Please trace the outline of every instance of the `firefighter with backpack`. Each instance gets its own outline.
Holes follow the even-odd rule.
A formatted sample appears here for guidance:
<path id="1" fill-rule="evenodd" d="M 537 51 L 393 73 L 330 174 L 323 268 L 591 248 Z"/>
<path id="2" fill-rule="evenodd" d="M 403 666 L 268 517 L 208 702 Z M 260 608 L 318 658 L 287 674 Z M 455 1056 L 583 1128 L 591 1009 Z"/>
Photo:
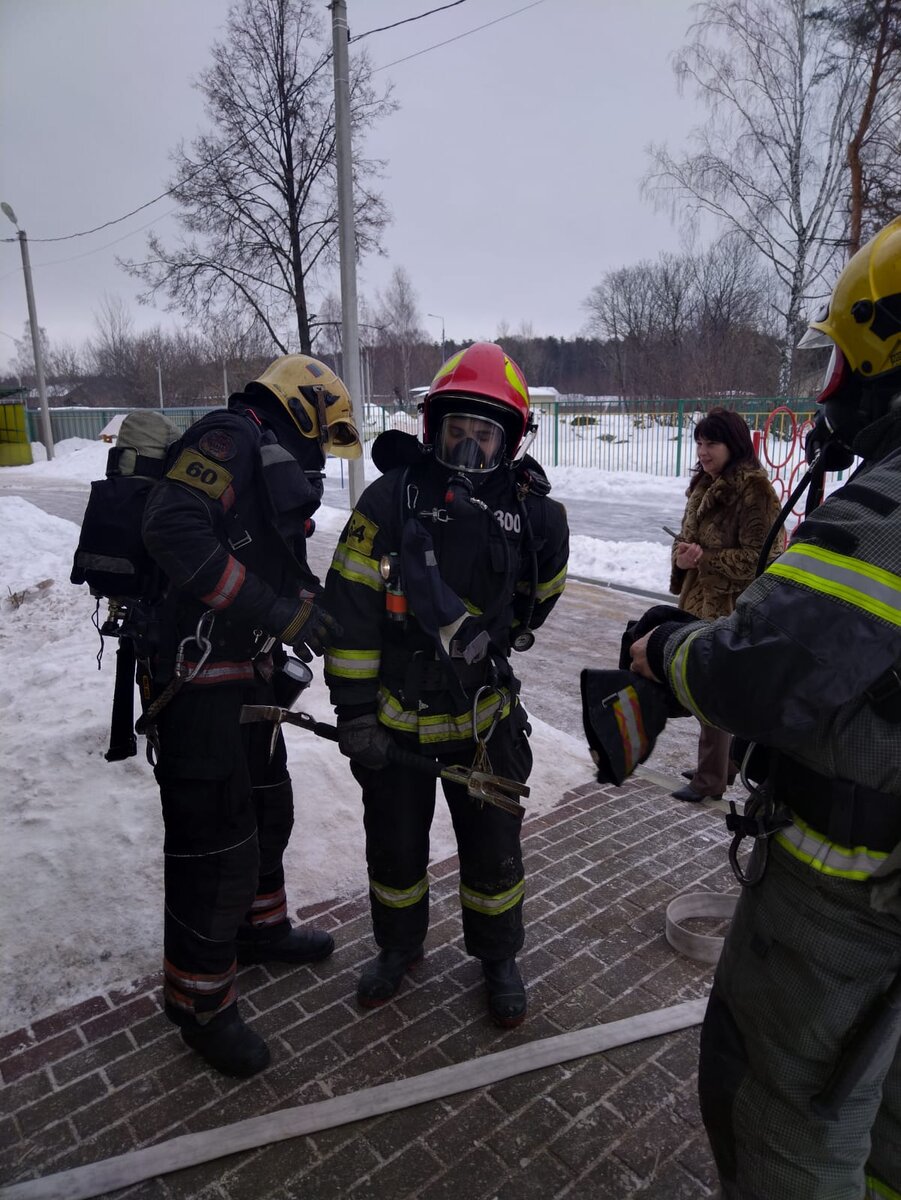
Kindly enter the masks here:
<path id="1" fill-rule="evenodd" d="M 165 582 L 154 612 L 151 654 L 138 670 L 149 672 L 142 727 L 154 747 L 165 829 L 164 1001 L 166 1014 L 180 1029 L 184 1041 L 217 1070 L 235 1076 L 251 1076 L 269 1063 L 265 1040 L 245 1024 L 236 1005 L 236 965 L 268 961 L 296 964 L 324 960 L 335 946 L 329 933 L 292 927 L 288 918 L 282 857 L 293 825 L 292 787 L 280 732 L 271 746 L 271 727 L 239 724 L 242 704 L 288 704 L 303 668 L 283 652 L 284 643 L 304 662 L 322 653 L 336 627 L 322 606 L 319 583 L 307 564 L 305 543 L 321 500 L 326 453 L 355 458 L 362 452 L 346 386 L 326 365 L 305 355 L 280 357 L 222 409 L 201 419 L 169 450 L 164 475 L 151 489 L 143 513 L 143 541 Z"/>
<path id="2" fill-rule="evenodd" d="M 397 992 L 407 970 L 421 960 L 429 915 L 429 832 L 435 805 L 435 781 L 391 757 L 398 748 L 448 764 L 472 766 L 524 784 L 532 766 L 527 719 L 510 659 L 510 649 L 527 650 L 564 588 L 569 534 L 564 507 L 548 498 L 549 484 L 539 465 L 523 453 L 527 436 L 533 429 L 527 385 L 520 370 L 497 344 L 471 344 L 441 367 L 423 401 L 423 440 L 393 429 L 375 439 L 372 461 L 384 474 L 365 490 L 341 535 L 326 581 L 326 606 L 342 627 L 326 652 L 326 677 L 337 716 L 339 746 L 362 790 L 372 922 L 379 953 L 358 979 L 357 1000 L 366 1009 L 383 1004 Z M 521 816 L 472 799 L 460 782 L 442 783 L 457 838 L 464 940 L 467 953 L 481 960 L 490 1016 L 500 1027 L 514 1027 L 526 1017 L 526 993 L 515 958 L 523 944 L 524 877 L 520 841 Z"/>

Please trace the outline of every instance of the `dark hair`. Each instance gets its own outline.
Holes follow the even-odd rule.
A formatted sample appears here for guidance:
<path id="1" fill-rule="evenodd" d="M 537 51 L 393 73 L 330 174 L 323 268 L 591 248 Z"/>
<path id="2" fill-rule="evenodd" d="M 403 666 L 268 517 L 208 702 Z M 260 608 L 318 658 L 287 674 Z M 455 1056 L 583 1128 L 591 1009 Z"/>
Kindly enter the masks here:
<path id="1" fill-rule="evenodd" d="M 696 443 L 702 437 L 710 441 L 724 444 L 729 451 L 729 460 L 722 474 L 729 474 L 742 464 L 750 464 L 761 469 L 761 464 L 753 446 L 750 429 L 746 421 L 736 412 L 718 406 L 710 409 L 696 424 L 693 435 Z M 704 474 L 703 468 L 698 460 L 692 472 L 686 494 L 690 495 Z"/>

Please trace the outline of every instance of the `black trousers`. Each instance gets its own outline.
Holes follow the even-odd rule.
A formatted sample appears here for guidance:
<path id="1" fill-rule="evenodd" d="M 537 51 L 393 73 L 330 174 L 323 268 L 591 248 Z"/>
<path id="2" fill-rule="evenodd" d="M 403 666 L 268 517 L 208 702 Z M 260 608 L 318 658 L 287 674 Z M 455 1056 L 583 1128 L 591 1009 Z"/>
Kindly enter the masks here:
<path id="1" fill-rule="evenodd" d="M 272 726 L 267 723 L 240 725 L 240 708 L 243 703 L 274 703 L 270 686 L 263 684 L 183 688 L 160 713 L 158 724 L 160 751 L 155 773 L 160 790 L 165 833 L 164 990 L 167 1014 L 178 1024 L 207 1019 L 234 1000 L 235 939 L 240 927 L 282 922 L 286 919 L 282 857 L 293 826 L 293 794 L 287 770 L 284 740 L 279 731 L 271 763 L 269 759 Z"/>
<path id="2" fill-rule="evenodd" d="M 429 921 L 428 875 L 429 837 L 436 796 L 435 780 L 413 770 L 392 765 L 378 772 L 353 765 L 353 774 L 362 787 L 372 920 L 375 940 L 380 949 L 413 950 L 424 941 Z M 520 836 L 521 818 L 469 797 L 464 786 L 441 781 L 451 815 L 458 849 L 463 932 L 466 953 L 486 960 L 514 956 L 523 946 L 523 871 Z M 519 712 L 499 724 L 488 746 L 493 772 L 520 782 L 528 780 L 533 758 Z M 469 740 L 457 749 L 437 756 L 448 764 L 470 765 L 475 745 Z M 419 743 L 414 735 L 394 735 L 403 748 L 416 751 Z"/>

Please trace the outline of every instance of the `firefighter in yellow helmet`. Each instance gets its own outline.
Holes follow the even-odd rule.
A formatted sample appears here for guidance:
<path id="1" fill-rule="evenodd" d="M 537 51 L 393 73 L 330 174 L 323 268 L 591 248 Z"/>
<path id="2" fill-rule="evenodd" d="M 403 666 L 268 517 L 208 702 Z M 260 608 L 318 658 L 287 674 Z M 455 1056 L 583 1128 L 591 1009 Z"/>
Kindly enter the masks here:
<path id="1" fill-rule="evenodd" d="M 271 751 L 269 726 L 239 724 L 244 703 L 286 705 L 311 676 L 304 663 L 321 654 L 337 627 L 322 607 L 320 583 L 307 564 L 306 546 L 321 499 L 326 455 L 359 456 L 361 449 L 347 388 L 327 365 L 303 354 L 278 358 L 227 405 L 196 422 L 170 450 L 165 474 L 148 497 L 143 524 L 143 540 L 160 573 L 159 595 L 148 626 L 156 630 L 138 674 L 147 679 L 145 721 L 157 752 L 155 772 L 160 789 L 165 829 L 164 997 L 166 1014 L 180 1028 L 184 1041 L 216 1069 L 235 1076 L 250 1076 L 268 1064 L 269 1052 L 264 1040 L 243 1022 L 236 1003 L 236 965 L 269 960 L 295 964 L 322 960 L 334 950 L 332 936 L 319 930 L 292 928 L 288 918 L 282 858 L 293 824 L 293 796 L 281 733 Z"/>
<path id="2" fill-rule="evenodd" d="M 728 818 L 734 835 L 754 837 L 754 854 L 740 873 L 744 885 L 719 964 L 701 1036 L 700 1102 L 725 1197 L 746 1200 L 856 1200 L 901 1196 L 901 502 L 901 222 L 898 217 L 849 261 L 801 345 L 830 345 L 832 354 L 809 447 L 810 458 L 833 469 L 859 466 L 799 527 L 788 549 L 744 592 L 733 615 L 708 624 L 660 625 L 632 646 L 632 669 L 667 686 L 671 699 L 700 718 L 758 743 L 751 776 L 761 787 L 742 815 Z"/>

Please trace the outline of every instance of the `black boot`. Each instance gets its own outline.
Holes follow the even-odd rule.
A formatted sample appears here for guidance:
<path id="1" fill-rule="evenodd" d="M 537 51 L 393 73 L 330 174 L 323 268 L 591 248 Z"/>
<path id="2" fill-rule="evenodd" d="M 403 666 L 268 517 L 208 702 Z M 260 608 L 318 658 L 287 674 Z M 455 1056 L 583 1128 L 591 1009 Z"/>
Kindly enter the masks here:
<path id="1" fill-rule="evenodd" d="M 527 1007 L 525 986 L 514 957 L 500 960 L 482 960 L 482 966 L 487 992 L 489 1013 L 495 1024 L 504 1028 L 512 1028 L 518 1026 L 525 1019 Z"/>
<path id="2" fill-rule="evenodd" d="M 420 946 L 411 951 L 399 950 L 381 950 L 376 958 L 364 969 L 357 986 L 357 1000 L 362 1007 L 369 1008 L 378 1007 L 392 998 L 398 990 L 406 972 L 422 960 L 423 950 Z"/>
<path id="3" fill-rule="evenodd" d="M 272 961 L 295 965 L 321 961 L 332 955 L 335 945 L 332 936 L 323 930 L 292 928 L 286 922 L 284 926 L 276 927 L 275 931 L 255 931 L 243 926 L 239 931 L 236 941 L 236 956 L 240 965 Z"/>
<path id="4" fill-rule="evenodd" d="M 204 1025 L 194 1023 L 181 1028 L 181 1036 L 185 1043 L 215 1069 L 226 1075 L 243 1078 L 252 1076 L 267 1066 L 270 1060 L 270 1052 L 264 1040 L 243 1022 L 236 1004 L 232 1004 Z"/>

